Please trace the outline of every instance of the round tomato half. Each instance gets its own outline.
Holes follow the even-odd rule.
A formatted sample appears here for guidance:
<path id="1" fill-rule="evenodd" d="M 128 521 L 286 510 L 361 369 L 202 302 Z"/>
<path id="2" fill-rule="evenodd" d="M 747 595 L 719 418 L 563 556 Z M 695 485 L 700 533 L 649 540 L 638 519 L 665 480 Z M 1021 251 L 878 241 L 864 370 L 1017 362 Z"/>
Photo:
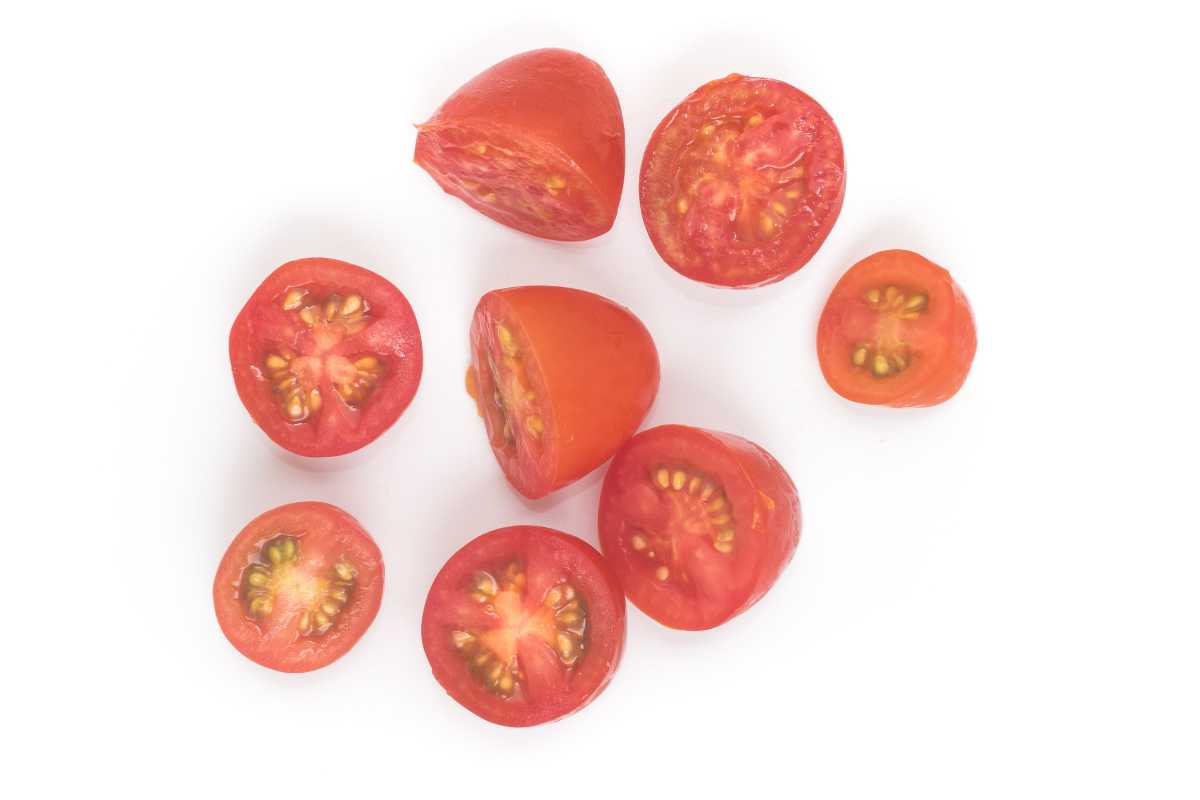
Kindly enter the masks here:
<path id="1" fill-rule="evenodd" d="M 952 397 L 964 383 L 976 352 L 976 334 L 973 314 L 965 295 L 946 270 L 912 251 L 890 250 L 874 254 L 853 265 L 837 283 L 821 315 L 817 336 L 818 360 L 826 380 L 837 393 L 853 401 L 898 407 L 935 405 Z"/>
<path id="2" fill-rule="evenodd" d="M 414 159 L 443 189 L 499 223 L 542 238 L 571 241 L 589 239 L 608 231 L 614 222 L 624 179 L 624 126 L 620 107 L 613 87 L 599 65 L 576 52 L 558 49 L 542 49 L 516 55 L 489 68 L 456 91 L 418 131 Z"/>
<path id="3" fill-rule="evenodd" d="M 492 531 L 471 541 L 452 556 L 433 580 L 421 619 L 423 645 L 436 679 L 457 702 L 484 719 L 507 726 L 530 726 L 558 719 L 585 706 L 605 688 L 618 666 L 625 639 L 625 605 L 619 582 L 597 550 L 578 538 L 548 528 L 517 525 Z"/>
<path id="4" fill-rule="evenodd" d="M 383 587 L 383 561 L 375 542 L 353 517 L 336 507 L 321 502 L 298 502 L 275 508 L 252 520 L 233 540 L 218 567 L 212 590 L 217 619 L 222 631 L 238 651 L 259 664 L 282 672 L 305 672 L 323 667 L 345 654 L 356 643 L 370 625 L 379 610 Z"/>
<path id="5" fill-rule="evenodd" d="M 616 570 L 630 600 L 647 615 L 672 628 L 695 630 L 714 628 L 749 608 L 773 585 L 798 546 L 801 524 L 799 500 L 795 487 L 782 466 L 762 448 L 740 437 L 686 426 L 668 425 L 647 430 L 634 437 L 614 458 L 605 479 L 600 499 L 599 524 L 601 549 Z"/>
<path id="6" fill-rule="evenodd" d="M 800 269 L 821 246 L 837 218 L 844 198 L 845 176 L 842 140 L 830 116 L 815 100 L 786 82 L 735 74 L 700 87 L 669 113 L 651 135 L 642 163 L 640 179 L 641 211 L 648 233 L 660 256 L 676 271 L 692 279 L 719 286 L 748 287 L 776 282 Z"/>
<path id="7" fill-rule="evenodd" d="M 422 370 L 422 344 L 416 318 L 404 295 L 383 277 L 353 264 L 326 258 L 307 258 L 286 263 L 268 276 L 250 298 L 234 322 L 228 345 L 237 393 L 253 419 L 272 440 L 285 449 L 303 456 L 335 456 L 359 449 L 386 431 L 409 405 L 418 387 Z"/>
<path id="8" fill-rule="evenodd" d="M 628 310 L 598 295 L 565 287 L 531 286 L 491 291 L 481 299 L 474 314 L 470 334 L 472 359 L 467 382 L 486 427 L 492 451 L 512 486 L 529 498 L 541 497 L 576 480 L 602 464 L 635 432 L 655 399 L 659 383 L 659 362 L 654 342 L 644 325 Z"/>

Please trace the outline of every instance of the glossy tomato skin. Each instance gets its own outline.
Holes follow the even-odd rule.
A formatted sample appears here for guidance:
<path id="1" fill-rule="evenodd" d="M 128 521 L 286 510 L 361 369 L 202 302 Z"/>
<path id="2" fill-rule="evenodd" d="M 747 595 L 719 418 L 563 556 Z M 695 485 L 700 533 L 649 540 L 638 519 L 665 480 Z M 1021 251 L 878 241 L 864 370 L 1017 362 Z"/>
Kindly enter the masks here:
<path id="1" fill-rule="evenodd" d="M 554 721 L 581 709 L 597 697 L 611 681 L 623 653 L 626 628 L 625 603 L 621 587 L 609 564 L 595 549 L 577 537 L 552 529 L 536 526 L 513 526 L 486 532 L 457 551 L 440 570 L 430 588 L 422 618 L 422 643 L 436 679 L 451 697 L 473 713 L 500 726 L 525 727 Z M 473 600 L 463 601 L 464 589 L 481 570 L 515 560 L 526 565 L 528 602 L 536 605 L 539 595 L 562 579 L 574 585 L 588 613 L 587 631 L 582 654 L 569 676 L 559 681 L 550 678 L 541 685 L 503 697 L 487 689 L 466 667 L 461 653 L 452 645 L 451 634 L 456 628 L 495 623 L 489 614 L 472 607 Z M 523 659 L 539 656 L 540 644 L 534 641 L 532 648 L 520 650 L 526 676 L 547 673 Z"/>
<path id="2" fill-rule="evenodd" d="M 472 372 L 478 386 L 477 399 L 494 455 L 512 486 L 528 498 L 539 498 L 574 481 L 601 465 L 634 433 L 650 409 L 659 387 L 660 372 L 657 351 L 648 329 L 629 310 L 601 296 L 576 289 L 552 286 L 528 286 L 490 291 L 478 303 L 471 326 Z M 518 420 L 520 400 L 508 397 L 510 357 L 507 343 L 496 341 L 499 325 L 513 338 L 526 390 L 544 429 L 536 438 L 528 432 L 528 416 Z M 509 442 L 501 430 L 510 422 L 516 437 Z M 509 406 L 497 412 L 497 389 Z"/>
<path id="3" fill-rule="evenodd" d="M 446 191 L 497 222 L 538 237 L 568 242 L 596 237 L 612 228 L 622 191 L 625 153 L 623 118 L 616 93 L 600 65 L 577 53 L 560 49 L 541 49 L 518 54 L 489 68 L 461 87 L 419 129 L 414 158 Z"/>
<path id="4" fill-rule="evenodd" d="M 778 282 L 803 267 L 822 245 L 840 214 L 845 192 L 845 164 L 841 137 L 830 115 L 810 96 L 783 81 L 733 74 L 700 87 L 666 115 L 651 136 L 642 161 L 639 182 L 641 213 L 652 243 L 665 262 L 682 275 L 713 286 L 747 288 Z"/>
<path id="5" fill-rule="evenodd" d="M 372 623 L 381 605 L 384 574 L 382 555 L 370 535 L 347 512 L 326 503 L 312 501 L 292 503 L 267 511 L 250 522 L 232 541 L 218 567 L 213 586 L 213 597 L 218 623 L 230 643 L 246 657 L 263 666 L 282 672 L 308 672 L 328 665 L 348 652 Z M 297 611 L 287 608 L 284 599 L 276 599 L 272 615 L 257 619 L 247 611 L 245 573 L 261 555 L 263 547 L 281 534 L 296 538 L 301 558 L 299 567 L 325 579 L 334 559 L 342 559 L 353 565 L 354 575 L 348 601 L 340 609 L 330 629 L 321 636 L 302 636 L 295 627 Z"/>
<path id="6" fill-rule="evenodd" d="M 233 323 L 229 340 L 230 358 L 236 390 L 249 414 L 268 437 L 280 447 L 302 456 L 322 457 L 346 454 L 367 445 L 391 427 L 412 401 L 420 382 L 423 365 L 422 343 L 416 317 L 406 298 L 393 284 L 374 272 L 346 262 L 327 258 L 305 258 L 286 263 L 271 273 L 253 293 Z M 287 348 L 303 356 L 313 351 L 315 338 L 298 317 L 298 311 L 282 309 L 281 302 L 290 289 L 312 289 L 315 300 L 330 294 L 363 297 L 367 310 L 363 329 L 330 346 L 328 353 L 354 358 L 364 354 L 376 357 L 382 365 L 382 374 L 363 403 L 353 406 L 343 400 L 328 379 L 315 382 L 322 397 L 321 407 L 301 422 L 290 421 L 281 408 L 281 400 L 264 363 L 270 354 Z"/>
<path id="7" fill-rule="evenodd" d="M 706 630 L 722 624 L 753 606 L 773 586 L 794 555 L 799 542 L 801 527 L 800 501 L 795 486 L 781 464 L 759 445 L 731 434 L 680 425 L 664 425 L 639 433 L 617 453 L 606 475 L 601 494 L 598 521 L 602 551 L 613 565 L 631 602 L 649 616 L 668 627 L 685 630 Z M 718 487 L 715 498 L 723 498 L 729 509 L 737 522 L 732 551 L 724 556 L 734 560 L 727 570 L 706 578 L 694 573 L 679 581 L 672 564 L 669 580 L 660 580 L 652 570 L 661 567 L 658 562 L 647 562 L 645 546 L 634 546 L 632 536 L 664 524 L 666 512 L 658 496 L 675 488 L 652 485 L 659 467 L 702 478 Z M 709 564 L 723 557 L 702 539 L 700 554 Z M 703 488 L 683 484 L 674 494 L 705 492 Z M 670 548 L 687 549 L 690 541 L 675 540 Z M 693 558 L 687 565 L 706 563 Z"/>
<path id="8" fill-rule="evenodd" d="M 835 393 L 855 402 L 896 407 L 916 407 L 936 405 L 950 399 L 963 386 L 972 365 L 977 345 L 974 316 L 967 298 L 948 271 L 920 255 L 906 249 L 877 252 L 853 265 L 835 286 L 823 310 L 818 326 L 817 343 L 819 361 L 824 377 Z M 851 360 L 851 353 L 860 342 L 870 342 L 881 323 L 896 326 L 892 340 L 905 356 L 903 369 L 897 370 L 894 363 L 882 378 L 870 373 L 870 364 L 856 367 Z M 879 313 L 867 298 L 870 291 L 884 291 L 895 286 L 903 298 L 926 298 L 919 311 L 908 315 L 911 319 L 890 320 L 891 315 Z"/>

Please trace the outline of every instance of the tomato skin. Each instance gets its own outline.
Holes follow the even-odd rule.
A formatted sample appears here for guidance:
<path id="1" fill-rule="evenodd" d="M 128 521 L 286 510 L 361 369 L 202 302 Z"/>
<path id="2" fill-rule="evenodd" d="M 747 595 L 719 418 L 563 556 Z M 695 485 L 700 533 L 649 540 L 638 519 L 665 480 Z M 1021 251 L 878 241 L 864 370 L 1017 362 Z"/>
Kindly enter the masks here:
<path id="1" fill-rule="evenodd" d="M 471 325 L 472 371 L 479 386 L 477 399 L 498 462 L 515 489 L 530 499 L 540 498 L 582 477 L 606 461 L 638 428 L 654 401 L 660 381 L 659 359 L 652 337 L 640 320 L 625 308 L 601 296 L 571 288 L 551 286 L 526 286 L 491 291 L 479 301 Z M 534 391 L 540 398 L 547 427 L 543 456 L 534 460 L 520 446 L 515 456 L 499 442 L 495 419 L 483 410 L 494 389 L 487 358 L 495 351 L 494 330 L 502 322 L 512 327 L 527 348 Z"/>
<path id="2" fill-rule="evenodd" d="M 747 440 L 731 434 L 680 425 L 663 425 L 639 433 L 618 452 L 608 470 L 601 492 L 598 519 L 601 548 L 622 581 L 628 599 L 650 617 L 668 627 L 684 630 L 703 630 L 717 627 L 750 608 L 773 586 L 794 555 L 801 533 L 801 513 L 798 493 L 786 471 L 765 449 Z M 647 578 L 637 565 L 636 557 L 625 538 L 632 484 L 644 480 L 654 463 L 682 463 L 720 479 L 738 518 L 737 540 L 747 543 L 740 557 L 746 562 L 737 573 L 739 580 L 724 587 L 722 598 L 705 598 L 706 602 L 681 602 L 666 585 Z"/>
<path id="3" fill-rule="evenodd" d="M 346 262 L 327 258 L 306 258 L 287 262 L 271 273 L 256 289 L 234 321 L 229 338 L 229 351 L 235 386 L 246 410 L 267 436 L 280 447 L 304 457 L 326 457 L 350 453 L 370 443 L 391 427 L 412 401 L 419 385 L 423 367 L 422 343 L 416 317 L 405 296 L 381 275 Z M 359 336 L 346 340 L 385 359 L 389 370 L 368 402 L 361 409 L 351 409 L 327 391 L 319 422 L 290 423 L 282 414 L 262 367 L 263 356 L 275 345 L 292 345 L 300 334 L 276 302 L 290 288 L 314 285 L 362 294 L 371 304 L 376 319 Z"/>
<path id="4" fill-rule="evenodd" d="M 510 727 L 526 727 L 558 720 L 586 706 L 607 687 L 620 663 L 626 636 L 625 602 L 621 586 L 607 561 L 592 547 L 577 537 L 549 528 L 523 525 L 500 528 L 481 535 L 459 549 L 444 565 L 432 583 L 422 615 L 422 644 L 436 680 L 454 700 L 484 720 Z M 468 672 L 447 639 L 448 625 L 453 624 L 453 597 L 475 571 L 516 556 L 537 562 L 539 572 L 557 570 L 578 585 L 589 611 L 588 646 L 570 684 L 537 696 L 533 701 L 498 697 L 479 684 Z"/>
<path id="5" fill-rule="evenodd" d="M 413 159 L 445 189 L 491 219 L 532 235 L 553 240 L 576 241 L 597 237 L 612 228 L 623 188 L 625 151 L 623 118 L 615 91 L 601 67 L 581 54 L 561 49 L 541 49 L 518 54 L 495 65 L 471 79 L 447 99 L 427 122 L 420 125 Z M 588 210 L 573 218 L 548 218 L 483 199 L 463 182 L 486 173 L 487 161 L 459 151 L 478 142 L 486 142 L 506 151 L 517 151 L 531 163 L 551 167 L 547 172 L 564 176 L 569 192 L 578 191 Z M 541 183 L 543 176 L 529 176 L 530 182 Z"/>
<path id="6" fill-rule="evenodd" d="M 964 384 L 972 364 L 977 345 L 974 316 L 966 296 L 947 270 L 918 254 L 908 250 L 889 250 L 872 254 L 853 265 L 836 284 L 824 308 L 818 325 L 817 344 L 819 362 L 826 381 L 836 393 L 854 402 L 895 407 L 919 407 L 936 405 L 950 399 Z M 894 285 L 925 293 L 929 298 L 928 316 L 913 324 L 906 334 L 913 338 L 920 358 L 905 373 L 880 381 L 849 365 L 848 350 L 856 332 L 860 333 L 869 323 L 869 312 L 864 310 L 863 294 L 871 287 Z"/>
<path id="7" fill-rule="evenodd" d="M 267 668 L 287 673 L 308 672 L 328 665 L 348 652 L 371 625 L 381 605 L 384 574 L 382 555 L 374 541 L 355 519 L 340 508 L 321 502 L 307 501 L 287 504 L 263 513 L 246 525 L 230 544 L 218 567 L 213 586 L 213 597 L 218 623 L 230 643 L 247 658 Z M 279 533 L 299 534 L 301 546 L 319 536 L 322 541 L 316 546 L 349 556 L 357 569 L 356 585 L 351 599 L 338 616 L 335 625 L 320 639 L 301 641 L 300 637 L 282 638 L 267 635 L 264 624 L 247 617 L 239 595 L 242 574 L 261 545 Z"/>
<path id="8" fill-rule="evenodd" d="M 845 192 L 845 163 L 841 137 L 830 115 L 812 97 L 782 81 L 734 74 L 699 87 L 666 115 L 651 136 L 644 153 L 639 178 L 640 207 L 644 223 L 656 251 L 671 268 L 693 280 L 720 287 L 749 288 L 777 282 L 801 269 L 823 244 L 840 214 Z M 760 190 L 764 176 L 787 181 L 794 192 Z M 753 122 L 725 144 L 720 144 L 721 126 Z M 756 236 L 754 226 L 770 216 L 769 236 Z M 715 126 L 717 139 L 705 131 Z"/>

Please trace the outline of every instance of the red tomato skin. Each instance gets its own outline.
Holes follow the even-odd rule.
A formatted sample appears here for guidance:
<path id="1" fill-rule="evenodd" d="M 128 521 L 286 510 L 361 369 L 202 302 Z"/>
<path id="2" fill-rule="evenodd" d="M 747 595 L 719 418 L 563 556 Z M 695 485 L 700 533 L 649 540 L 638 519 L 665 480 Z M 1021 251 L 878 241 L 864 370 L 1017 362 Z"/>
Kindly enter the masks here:
<path id="1" fill-rule="evenodd" d="M 263 513 L 246 525 L 230 544 L 218 567 L 213 586 L 213 597 L 218 623 L 229 642 L 247 658 L 264 667 L 286 673 L 309 672 L 326 666 L 342 657 L 357 643 L 376 617 L 381 604 L 384 575 L 382 555 L 374 541 L 357 520 L 339 507 L 317 501 L 304 501 L 284 505 Z M 334 627 L 311 647 L 274 654 L 262 640 L 258 623 L 246 616 L 235 593 L 249 558 L 260 544 L 280 532 L 306 529 L 317 518 L 327 526 L 350 535 L 346 549 L 350 550 L 360 570 L 354 598 L 342 611 Z"/>
<path id="2" fill-rule="evenodd" d="M 308 457 L 327 457 L 348 454 L 369 444 L 389 429 L 409 406 L 418 389 L 423 369 L 423 352 L 420 332 L 413 309 L 399 289 L 380 275 L 359 266 L 335 259 L 312 257 L 287 262 L 268 275 L 251 296 L 233 323 L 229 339 L 229 350 L 235 386 L 242 403 L 254 421 L 275 444 L 297 455 Z M 301 437 L 299 433 L 303 428 L 284 419 L 261 373 L 262 344 L 256 336 L 264 326 L 256 314 L 290 287 L 308 284 L 340 286 L 370 294 L 376 309 L 388 315 L 376 323 L 369 340 L 382 355 L 391 357 L 391 370 L 362 411 L 342 411 L 342 417 L 356 420 L 362 433 L 352 436 L 338 436 L 331 429 L 314 436 Z M 323 408 L 327 414 L 334 399 Z"/>
<path id="3" fill-rule="evenodd" d="M 601 550 L 613 562 L 629 600 L 649 617 L 670 628 L 695 631 L 715 628 L 744 612 L 757 603 L 776 582 L 793 557 L 800 541 L 802 522 L 800 502 L 796 487 L 782 465 L 762 447 L 739 436 L 683 425 L 662 425 L 639 433 L 618 452 L 608 470 L 601 492 L 598 520 Z M 720 448 L 736 469 L 742 472 L 755 493 L 749 527 L 738 526 L 738 537 L 752 536 L 764 543 L 755 580 L 732 601 L 727 613 L 719 618 L 700 620 L 665 615 L 653 602 L 653 594 L 622 565 L 616 518 L 619 513 L 616 483 L 634 446 L 660 445 L 668 459 L 674 442 L 704 440 Z"/>
<path id="4" fill-rule="evenodd" d="M 620 446 L 634 434 L 653 404 L 660 383 L 660 365 L 654 341 L 646 327 L 630 310 L 596 294 L 570 288 L 553 286 L 525 286 L 491 291 L 480 300 L 473 319 L 471 333 L 474 371 L 479 375 L 484 367 L 475 359 L 495 321 L 507 320 L 519 327 L 529 346 L 555 432 L 549 465 L 544 472 L 492 448 L 501 467 L 513 488 L 531 500 L 543 497 L 583 477 L 607 461 Z"/>
<path id="5" fill-rule="evenodd" d="M 587 706 L 609 685 L 621 661 L 626 637 L 626 609 L 621 585 L 610 565 L 595 549 L 579 538 L 554 529 L 539 526 L 519 525 L 489 531 L 463 546 L 447 561 L 433 581 L 422 615 L 422 644 L 436 680 L 455 701 L 482 719 L 507 727 L 529 727 L 559 720 Z M 445 586 L 453 587 L 485 563 L 510 556 L 513 551 L 522 551 L 530 541 L 549 542 L 566 553 L 561 560 L 565 565 L 577 558 L 588 564 L 595 580 L 587 601 L 591 612 L 604 611 L 604 627 L 590 628 L 593 642 L 602 640 L 605 650 L 586 665 L 595 677 L 591 689 L 577 697 L 569 692 L 555 697 L 548 707 L 535 709 L 506 706 L 504 701 L 491 695 L 462 670 L 457 670 L 456 653 L 448 659 L 443 627 L 438 624 L 437 608 L 443 597 L 438 590 Z"/>
<path id="6" fill-rule="evenodd" d="M 561 241 L 578 241 L 593 238 L 611 230 L 619 204 L 624 181 L 625 137 L 620 103 L 609 79 L 597 63 L 576 52 L 551 47 L 518 54 L 488 68 L 455 91 L 419 129 L 413 161 L 428 171 L 444 190 L 495 221 L 534 236 Z M 443 179 L 427 166 L 437 160 L 437 138 L 443 131 L 465 127 L 494 132 L 501 138 L 523 140 L 536 151 L 552 154 L 576 165 L 578 174 L 592 190 L 592 199 L 601 210 L 601 219 L 582 229 L 547 229 L 506 217 L 489 204 Z"/>

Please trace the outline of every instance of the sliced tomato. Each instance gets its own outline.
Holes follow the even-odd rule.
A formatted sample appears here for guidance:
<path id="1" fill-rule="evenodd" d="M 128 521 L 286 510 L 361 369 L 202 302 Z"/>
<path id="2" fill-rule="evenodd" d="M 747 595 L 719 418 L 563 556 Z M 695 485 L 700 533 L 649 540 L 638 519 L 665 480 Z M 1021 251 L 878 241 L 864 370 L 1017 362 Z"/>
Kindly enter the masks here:
<path id="1" fill-rule="evenodd" d="M 530 726 L 558 719 L 585 706 L 607 686 L 618 665 L 625 640 L 625 605 L 620 586 L 610 567 L 593 547 L 577 538 L 549 528 L 515 525 L 478 536 L 452 556 L 432 582 L 422 618 L 422 643 L 436 679 L 457 702 L 484 719 L 507 726 Z"/>
<path id="2" fill-rule="evenodd" d="M 628 310 L 598 295 L 565 287 L 531 286 L 491 291 L 482 298 L 476 308 L 470 332 L 472 356 L 467 389 L 475 396 L 493 452 L 510 483 L 526 497 L 539 498 L 580 478 L 602 464 L 636 431 L 655 398 L 659 383 L 659 362 L 654 342 L 643 324 Z"/>
<path id="3" fill-rule="evenodd" d="M 376 543 L 354 518 L 337 507 L 319 502 L 298 502 L 275 508 L 252 520 L 233 540 L 219 565 L 212 589 L 216 614 L 221 629 L 237 650 L 260 665 L 284 672 L 304 672 L 322 668 L 345 654 L 367 630 L 379 610 L 383 587 L 383 561 Z"/>
<path id="4" fill-rule="evenodd" d="M 874 254 L 853 265 L 837 283 L 821 315 L 816 339 L 820 366 L 828 383 L 837 393 L 853 401 L 899 407 L 935 405 L 951 398 L 964 384 L 976 351 L 976 332 L 972 311 L 964 293 L 946 270 L 912 251 L 890 250 Z"/>
<path id="5" fill-rule="evenodd" d="M 846 182 L 841 136 L 827 112 L 807 94 L 781 81 L 734 74 L 700 87 L 669 113 L 652 134 L 643 159 L 640 178 L 641 212 L 649 235 L 660 256 L 676 271 L 695 280 L 719 286 L 748 287 L 776 282 L 798 270 L 809 261 L 828 235 L 841 209 Z"/>
<path id="6" fill-rule="evenodd" d="M 263 431 L 281 447 L 304 456 L 334 456 L 357 450 L 377 438 L 396 421 L 415 395 L 422 371 L 422 345 L 416 318 L 404 295 L 386 279 L 364 268 L 328 258 L 308 258 L 286 263 L 270 274 L 252 295 L 232 325 L 229 347 L 235 385 L 244 406 Z"/>
<path id="7" fill-rule="evenodd" d="M 696 630 L 714 628 L 749 608 L 767 592 L 791 559 L 798 544 L 801 525 L 799 500 L 795 487 L 782 466 L 764 449 L 738 436 L 679 425 L 665 425 L 639 433 L 616 455 L 605 478 L 600 499 L 599 524 L 601 549 L 616 570 L 630 600 L 647 615 L 672 628 Z"/>
<path id="8" fill-rule="evenodd" d="M 489 68 L 458 89 L 418 131 L 414 160 L 446 191 L 497 222 L 535 236 L 570 241 L 593 238 L 612 228 L 624 180 L 624 125 L 617 95 L 600 65 L 577 53 L 559 49 L 542 49 L 516 55 Z"/>

